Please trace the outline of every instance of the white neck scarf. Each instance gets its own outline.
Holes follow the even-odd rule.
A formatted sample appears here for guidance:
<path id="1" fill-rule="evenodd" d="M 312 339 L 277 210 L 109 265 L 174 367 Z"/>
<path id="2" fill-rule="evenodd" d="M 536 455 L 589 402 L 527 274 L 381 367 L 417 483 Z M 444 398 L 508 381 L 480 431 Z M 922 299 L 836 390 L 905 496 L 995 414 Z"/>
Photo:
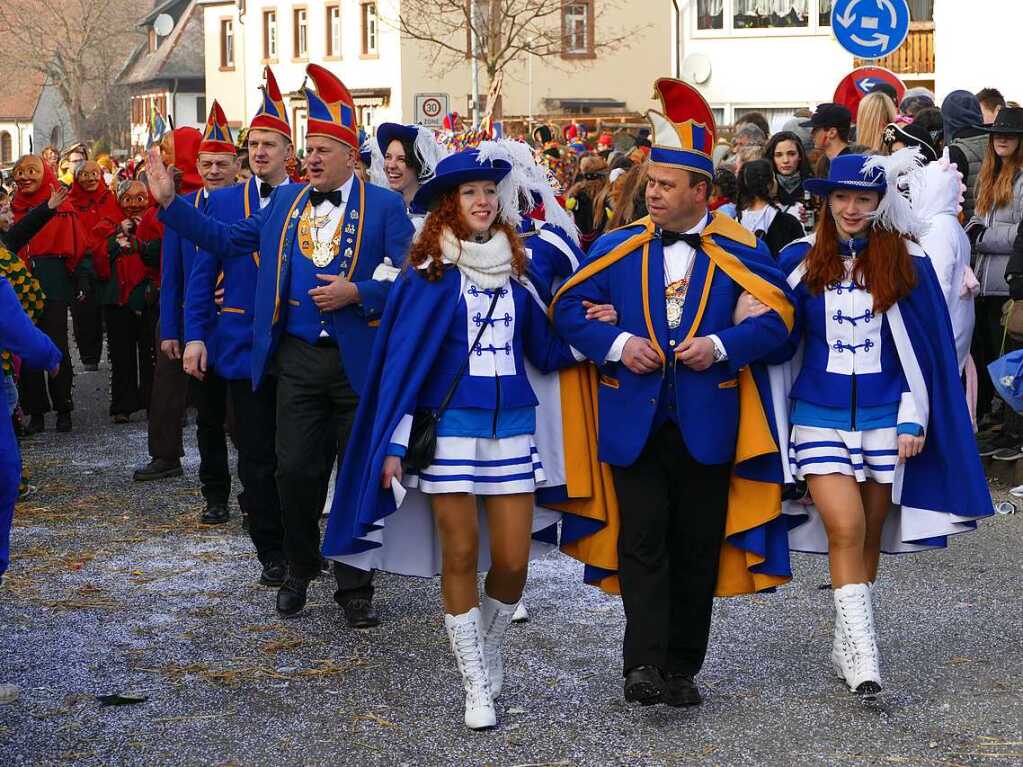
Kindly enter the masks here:
<path id="1" fill-rule="evenodd" d="M 463 275 L 484 290 L 499 288 L 509 279 L 512 269 L 512 250 L 506 234 L 499 230 L 485 243 L 458 240 L 449 228 L 444 228 L 440 241 L 441 250 L 445 260 L 455 265 Z"/>

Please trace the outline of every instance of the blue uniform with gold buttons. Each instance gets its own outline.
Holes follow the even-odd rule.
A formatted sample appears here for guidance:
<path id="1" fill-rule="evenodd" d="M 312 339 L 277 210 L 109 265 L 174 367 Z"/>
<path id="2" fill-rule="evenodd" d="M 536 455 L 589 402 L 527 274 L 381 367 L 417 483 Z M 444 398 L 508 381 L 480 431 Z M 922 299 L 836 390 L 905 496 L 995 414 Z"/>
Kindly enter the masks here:
<path id="1" fill-rule="evenodd" d="M 284 332 L 306 339 L 319 339 L 323 330 L 338 346 L 342 365 L 356 392 L 361 391 L 376 329 L 392 283 L 373 279 L 374 272 L 386 257 L 397 266 L 405 261 L 413 231 L 401 196 L 353 178 L 337 255 L 323 267 L 317 267 L 303 251 L 301 222 L 307 207 L 311 207 L 309 184 L 289 184 L 278 188 L 271 204 L 246 219 L 229 225 L 200 214 L 179 198 L 159 214 L 162 221 L 173 230 L 188 231 L 199 245 L 225 259 L 250 257 L 254 250 L 261 254 L 255 296 L 251 375 L 254 387 L 259 384 Z M 324 284 L 314 278 L 317 273 L 343 274 L 357 286 L 362 301 L 333 312 L 321 313 L 313 306 L 307 290 Z"/>

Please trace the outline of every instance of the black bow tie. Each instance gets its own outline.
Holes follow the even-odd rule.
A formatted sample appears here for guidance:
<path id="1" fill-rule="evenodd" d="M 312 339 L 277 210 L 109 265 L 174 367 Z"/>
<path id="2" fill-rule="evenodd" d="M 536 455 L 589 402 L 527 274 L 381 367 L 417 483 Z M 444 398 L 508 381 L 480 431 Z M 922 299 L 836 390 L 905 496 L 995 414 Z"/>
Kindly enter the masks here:
<path id="1" fill-rule="evenodd" d="M 269 197 L 272 193 L 275 187 L 267 182 L 261 182 L 259 188 L 259 194 L 260 198 L 264 198 Z"/>
<path id="2" fill-rule="evenodd" d="M 336 190 L 329 192 L 321 192 L 313 190 L 310 194 L 310 201 L 314 207 L 319 205 L 325 201 L 329 201 L 334 207 L 340 207 L 344 201 L 343 195 L 341 190 Z"/>
<path id="3" fill-rule="evenodd" d="M 683 242 L 694 249 L 700 248 L 701 242 L 701 235 L 694 233 L 684 233 L 667 230 L 661 230 L 661 236 L 662 242 L 664 247 L 668 247 L 678 242 Z"/>

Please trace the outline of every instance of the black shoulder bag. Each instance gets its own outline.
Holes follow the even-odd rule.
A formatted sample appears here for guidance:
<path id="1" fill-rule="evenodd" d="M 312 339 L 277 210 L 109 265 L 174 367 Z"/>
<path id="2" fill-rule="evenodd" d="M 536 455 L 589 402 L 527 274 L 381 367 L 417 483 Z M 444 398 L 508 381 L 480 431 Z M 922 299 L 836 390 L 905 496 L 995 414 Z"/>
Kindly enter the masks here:
<path id="1" fill-rule="evenodd" d="M 468 366 L 470 357 L 474 352 L 494 312 L 502 288 L 496 288 L 494 292 L 488 311 L 472 344 L 460 370 L 450 385 L 442 402 L 436 410 L 424 408 L 418 409 L 414 415 L 410 435 L 409 443 L 404 460 L 406 471 L 413 473 L 426 468 L 433 463 L 436 450 L 437 436 L 437 424 L 446 410 Z"/>

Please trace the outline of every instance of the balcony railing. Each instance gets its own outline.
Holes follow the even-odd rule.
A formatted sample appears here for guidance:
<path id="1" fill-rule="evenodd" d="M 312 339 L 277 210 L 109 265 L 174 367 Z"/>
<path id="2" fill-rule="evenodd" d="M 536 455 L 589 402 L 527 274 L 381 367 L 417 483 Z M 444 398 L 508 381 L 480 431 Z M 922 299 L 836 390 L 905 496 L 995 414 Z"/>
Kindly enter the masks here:
<path id="1" fill-rule="evenodd" d="M 856 66 L 872 65 L 886 68 L 897 74 L 906 75 L 933 74 L 935 71 L 934 26 L 933 22 L 912 22 L 908 36 L 904 44 L 897 50 L 888 56 L 877 60 L 856 59 Z"/>

